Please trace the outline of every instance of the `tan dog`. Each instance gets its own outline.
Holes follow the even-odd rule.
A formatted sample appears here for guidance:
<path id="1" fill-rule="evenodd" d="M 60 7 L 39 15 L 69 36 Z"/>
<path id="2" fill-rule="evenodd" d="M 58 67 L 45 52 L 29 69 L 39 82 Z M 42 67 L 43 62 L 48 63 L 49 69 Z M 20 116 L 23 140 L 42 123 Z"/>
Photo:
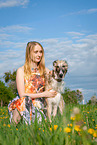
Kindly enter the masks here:
<path id="1" fill-rule="evenodd" d="M 66 61 L 60 60 L 56 60 L 58 61 L 54 61 L 53 64 L 53 69 L 46 78 L 46 89 L 50 90 L 48 89 L 52 88 L 53 89 L 49 91 L 56 91 L 57 93 L 57 95 L 53 98 L 47 98 L 47 114 L 49 118 L 49 119 L 51 123 L 51 112 L 53 116 L 56 116 L 58 106 L 62 115 L 64 107 L 65 104 L 63 98 L 61 94 L 62 93 L 64 92 L 64 79 L 66 72 L 67 74 L 68 65 Z"/>

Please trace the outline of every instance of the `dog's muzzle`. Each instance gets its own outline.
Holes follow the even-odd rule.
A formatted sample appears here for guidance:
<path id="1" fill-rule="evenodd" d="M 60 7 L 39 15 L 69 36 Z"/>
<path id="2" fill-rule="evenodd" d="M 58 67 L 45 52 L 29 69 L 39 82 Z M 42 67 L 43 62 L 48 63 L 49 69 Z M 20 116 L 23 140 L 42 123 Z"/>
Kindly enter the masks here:
<path id="1" fill-rule="evenodd" d="M 62 78 L 63 76 L 63 74 L 59 74 L 59 77 Z"/>

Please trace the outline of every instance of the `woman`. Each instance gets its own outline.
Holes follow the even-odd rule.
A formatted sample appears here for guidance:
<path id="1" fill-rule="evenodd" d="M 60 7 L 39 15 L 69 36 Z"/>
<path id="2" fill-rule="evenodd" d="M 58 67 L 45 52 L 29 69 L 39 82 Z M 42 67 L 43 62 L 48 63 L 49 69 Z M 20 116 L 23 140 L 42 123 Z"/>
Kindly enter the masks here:
<path id="1" fill-rule="evenodd" d="M 16 77 L 16 81 L 18 93 L 19 95 L 14 99 L 12 101 L 8 106 L 8 109 L 11 116 L 11 121 L 17 124 L 20 120 L 22 115 L 24 122 L 31 124 L 31 119 L 34 123 L 36 113 L 38 121 L 42 121 L 42 116 L 46 117 L 45 116 L 43 112 L 45 99 L 45 98 L 49 97 L 53 97 L 56 95 L 56 91 L 50 92 L 47 90 L 45 90 L 45 73 L 49 73 L 49 69 L 45 68 L 44 51 L 42 45 L 39 43 L 34 41 L 32 42 L 28 42 L 26 49 L 26 57 L 24 66 L 18 68 Z"/>

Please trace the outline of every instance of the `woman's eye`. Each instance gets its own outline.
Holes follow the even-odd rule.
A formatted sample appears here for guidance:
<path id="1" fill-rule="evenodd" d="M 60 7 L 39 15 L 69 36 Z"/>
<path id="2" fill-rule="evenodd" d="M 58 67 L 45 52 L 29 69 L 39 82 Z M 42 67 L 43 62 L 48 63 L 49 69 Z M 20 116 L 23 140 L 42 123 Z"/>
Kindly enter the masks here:
<path id="1" fill-rule="evenodd" d="M 39 52 L 42 53 L 42 51 Z"/>
<path id="2" fill-rule="evenodd" d="M 34 51 L 35 55 L 38 51 Z"/>

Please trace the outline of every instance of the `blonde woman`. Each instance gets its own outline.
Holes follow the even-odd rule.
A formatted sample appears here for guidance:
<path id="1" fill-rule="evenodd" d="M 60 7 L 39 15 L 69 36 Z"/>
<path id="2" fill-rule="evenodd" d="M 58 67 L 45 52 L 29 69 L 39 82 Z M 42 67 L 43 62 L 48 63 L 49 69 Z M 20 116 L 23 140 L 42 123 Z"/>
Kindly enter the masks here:
<path id="1" fill-rule="evenodd" d="M 8 106 L 8 109 L 11 116 L 9 120 L 17 124 L 20 120 L 22 115 L 24 121 L 27 123 L 31 124 L 31 121 L 34 122 L 36 114 L 37 116 L 38 121 L 42 121 L 42 116 L 46 117 L 45 116 L 43 112 L 45 99 L 45 98 L 49 97 L 53 97 L 56 95 L 56 91 L 50 92 L 47 90 L 45 90 L 45 73 L 49 73 L 49 69 L 45 68 L 44 50 L 41 44 L 38 42 L 32 41 L 34 42 L 28 42 L 26 49 L 26 57 L 24 66 L 18 68 L 16 77 L 16 81 L 18 93 L 18 96 L 14 99 L 11 102 Z"/>

